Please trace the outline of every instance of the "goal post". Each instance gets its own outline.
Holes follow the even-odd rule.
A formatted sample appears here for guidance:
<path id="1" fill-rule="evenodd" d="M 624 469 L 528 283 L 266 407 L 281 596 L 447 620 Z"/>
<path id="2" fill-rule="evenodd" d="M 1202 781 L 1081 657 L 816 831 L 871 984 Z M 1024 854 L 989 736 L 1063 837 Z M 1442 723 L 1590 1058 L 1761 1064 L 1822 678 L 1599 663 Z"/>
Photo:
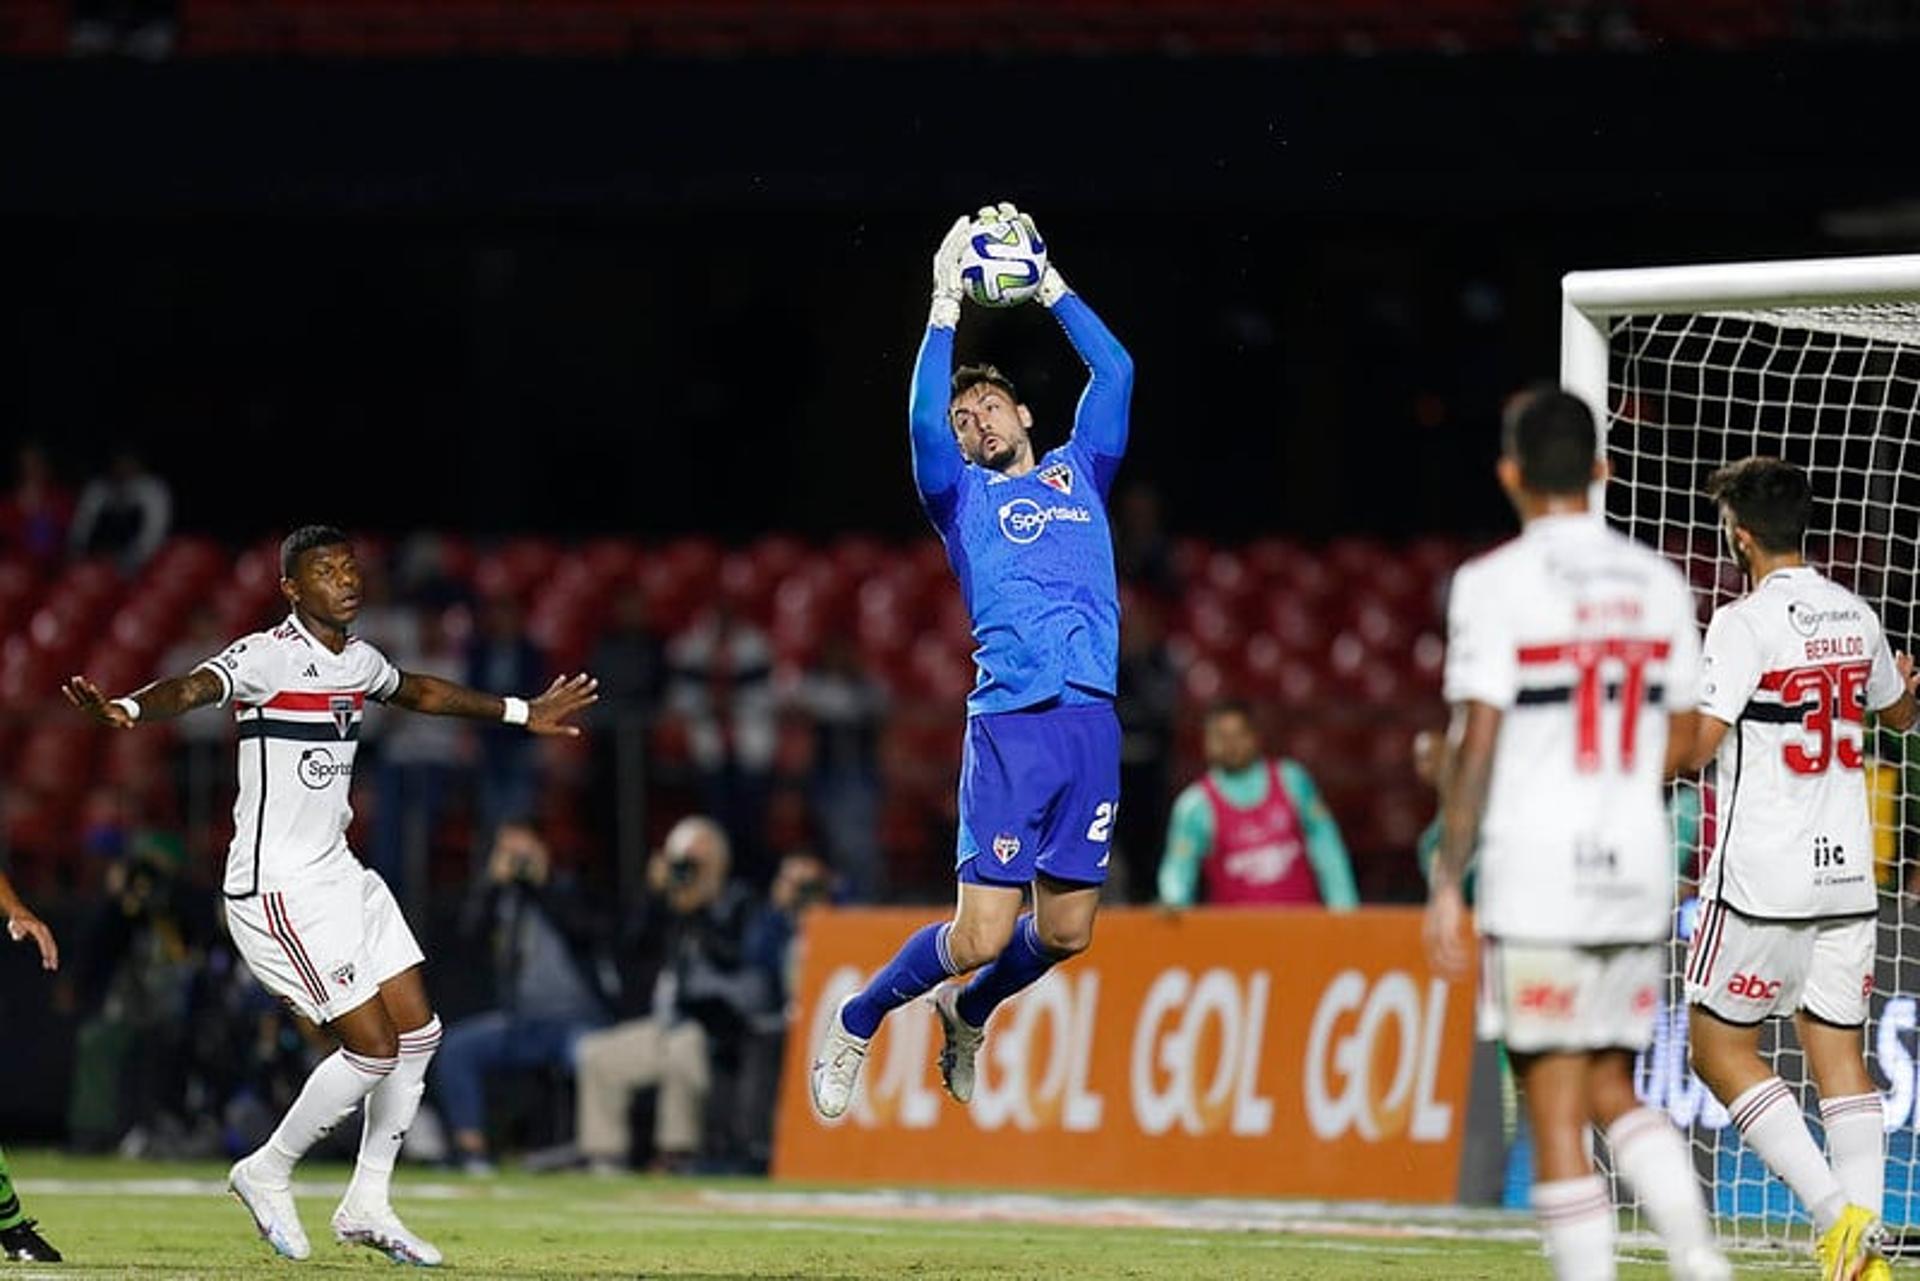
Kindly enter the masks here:
<path id="1" fill-rule="evenodd" d="M 1812 561 L 1875 605 L 1896 648 L 1915 648 L 1920 588 L 1920 254 L 1568 273 L 1563 279 L 1560 382 L 1594 409 L 1611 475 L 1601 502 L 1608 522 L 1665 553 L 1684 569 L 1695 589 L 1702 617 L 1744 589 L 1702 487 L 1714 468 L 1754 453 L 1777 454 L 1809 470 L 1817 504 L 1807 550 Z M 1887 1109 L 1888 1142 L 1885 1217 L 1896 1242 L 1920 1247 L 1920 1187 L 1913 1134 L 1920 1115 L 1920 1053 L 1914 1042 L 1920 991 L 1920 917 L 1909 925 L 1905 884 L 1919 849 L 1911 808 L 1920 793 L 1920 752 L 1902 736 L 1869 731 L 1867 773 L 1875 813 L 1881 950 L 1867 1047 Z M 1687 1068 L 1678 943 L 1655 1045 L 1636 1062 L 1636 1088 L 1686 1130 L 1722 1234 L 1740 1243 L 1807 1239 L 1806 1213 L 1740 1142 L 1726 1115 Z M 1676 858 L 1690 877 L 1711 834 L 1715 798 L 1689 779 L 1676 787 Z M 1762 1044 L 1777 1049 L 1780 1075 L 1800 1091 L 1817 1135 L 1818 1121 L 1792 1030 L 1776 1020 Z"/>

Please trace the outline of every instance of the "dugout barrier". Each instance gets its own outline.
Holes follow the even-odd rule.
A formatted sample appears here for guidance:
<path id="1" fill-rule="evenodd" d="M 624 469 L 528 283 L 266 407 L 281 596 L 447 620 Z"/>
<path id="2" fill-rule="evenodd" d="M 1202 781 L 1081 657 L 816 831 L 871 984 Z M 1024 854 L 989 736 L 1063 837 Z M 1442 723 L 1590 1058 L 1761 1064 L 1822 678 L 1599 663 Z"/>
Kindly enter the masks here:
<path id="1" fill-rule="evenodd" d="M 975 1099 L 965 1109 L 944 1097 L 936 1070 L 939 1028 L 923 1001 L 898 1010 L 877 1033 L 854 1104 L 836 1123 L 818 1118 L 808 1099 L 807 1066 L 826 1018 L 930 914 L 924 910 L 821 911 L 805 925 L 773 1157 L 775 1177 L 819 1181 L 934 1183 L 1149 1193 L 1453 1201 L 1461 1195 L 1472 1059 L 1472 982 L 1452 983 L 1430 973 L 1423 955 L 1418 910 L 1383 908 L 1338 915 L 1311 910 L 1195 911 L 1177 915 L 1127 908 L 1102 914 L 1093 950 L 1058 969 L 996 1013 L 980 1061 Z"/>

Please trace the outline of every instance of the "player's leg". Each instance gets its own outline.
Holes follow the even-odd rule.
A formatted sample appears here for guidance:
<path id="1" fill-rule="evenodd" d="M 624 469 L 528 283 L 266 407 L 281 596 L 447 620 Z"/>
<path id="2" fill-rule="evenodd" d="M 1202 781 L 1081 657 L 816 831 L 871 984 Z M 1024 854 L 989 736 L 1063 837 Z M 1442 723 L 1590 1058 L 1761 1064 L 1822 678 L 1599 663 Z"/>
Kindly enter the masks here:
<path id="1" fill-rule="evenodd" d="M 26 1218 L 11 1179 L 10 1170 L 3 1152 L 0 1152 L 0 1257 L 8 1261 L 27 1262 L 61 1262 L 61 1253 L 38 1234 L 36 1221 Z"/>
<path id="2" fill-rule="evenodd" d="M 395 1261 L 431 1266 L 441 1263 L 441 1251 L 405 1228 L 391 1207 L 391 1178 L 405 1135 L 418 1113 L 431 1061 L 441 1042 L 441 1025 L 428 1000 L 422 969 L 424 956 L 383 878 L 368 868 L 361 877 L 360 896 L 364 931 L 363 962 L 378 983 L 378 1002 L 396 1031 L 397 1063 L 394 1071 L 368 1095 L 355 1174 L 331 1221 L 337 1240 L 373 1247 Z"/>
<path id="3" fill-rule="evenodd" d="M 1511 1059 L 1534 1134 L 1536 1164 L 1532 1201 L 1556 1281 L 1610 1281 L 1615 1275 L 1614 1250 L 1615 1212 L 1605 1180 L 1594 1172 L 1587 1150 L 1586 1129 L 1589 1110 L 1589 1058 L 1584 1052 L 1512 1053 Z"/>
<path id="4" fill-rule="evenodd" d="M 1806 1205 L 1823 1237 L 1841 1225 L 1847 1199 L 1806 1124 L 1799 1099 L 1759 1053 L 1760 1029 L 1765 1020 L 1799 1008 L 1811 957 L 1812 927 L 1747 920 L 1712 903 L 1697 927 L 1687 971 L 1690 1059 L 1695 1072 L 1726 1107 L 1743 1140 Z"/>
<path id="5" fill-rule="evenodd" d="M 1663 1111 L 1642 1105 L 1633 1087 L 1633 1051 L 1624 1048 L 1598 1051 L 1590 1057 L 1588 1080 L 1589 1108 L 1594 1123 L 1605 1135 L 1617 1172 L 1637 1194 L 1668 1251 L 1671 1274 L 1680 1281 L 1719 1281 L 1733 1274 L 1717 1246 L 1685 1140 Z"/>
<path id="6" fill-rule="evenodd" d="M 1823 925 L 1816 930 L 1808 980 L 1796 1021 L 1798 1038 L 1820 1099 L 1820 1111 L 1831 1167 L 1848 1203 L 1879 1217 L 1883 1209 L 1886 1150 L 1882 1099 L 1865 1067 L 1864 1026 L 1868 1016 L 1877 938 L 1877 920 L 1864 919 Z M 1875 1270 L 1862 1274 L 1869 1278 L 1885 1275 L 1883 1259 Z"/>
<path id="7" fill-rule="evenodd" d="M 231 1168 L 229 1186 L 252 1215 L 261 1234 L 281 1255 L 305 1259 L 311 1251 L 294 1206 L 289 1186 L 294 1165 L 398 1066 L 399 1036 L 360 957 L 364 940 L 358 884 L 338 881 L 229 901 L 227 909 L 228 926 L 237 950 L 261 984 L 306 1017 L 327 1027 L 342 1047 L 316 1066 L 268 1141 Z"/>

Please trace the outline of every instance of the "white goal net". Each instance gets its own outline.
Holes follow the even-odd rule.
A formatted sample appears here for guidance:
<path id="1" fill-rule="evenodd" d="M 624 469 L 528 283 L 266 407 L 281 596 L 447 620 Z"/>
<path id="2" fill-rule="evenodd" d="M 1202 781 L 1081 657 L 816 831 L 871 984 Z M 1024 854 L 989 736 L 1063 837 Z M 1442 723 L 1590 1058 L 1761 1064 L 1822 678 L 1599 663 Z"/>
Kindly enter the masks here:
<path id="1" fill-rule="evenodd" d="M 1756 453 L 1782 457 L 1810 471 L 1817 501 L 1808 557 L 1876 607 L 1897 650 L 1920 643 L 1920 256 L 1580 274 L 1568 277 L 1562 379 L 1605 413 L 1604 448 L 1615 473 L 1604 502 L 1608 520 L 1682 565 L 1695 588 L 1702 618 L 1744 589 L 1703 486 L 1716 467 Z M 1868 726 L 1867 763 L 1881 895 L 1881 957 L 1867 1041 L 1872 1069 L 1884 1093 L 1888 1134 L 1885 1218 L 1896 1244 L 1920 1252 L 1920 1171 L 1916 1171 L 1915 1124 L 1920 1117 L 1916 998 L 1920 998 L 1920 924 L 1907 893 L 1920 853 L 1914 820 L 1920 799 L 1920 742 Z M 1805 1211 L 1742 1143 L 1722 1109 L 1687 1068 L 1685 1010 L 1678 965 L 1693 913 L 1682 908 L 1660 1037 L 1637 1064 L 1639 1093 L 1686 1129 L 1721 1233 L 1737 1243 L 1805 1242 L 1811 1233 Z M 1677 856 L 1689 883 L 1712 832 L 1714 799 L 1686 780 L 1675 799 Z M 1800 1090 L 1810 1124 L 1819 1133 L 1818 1113 L 1792 1029 L 1777 1021 L 1765 1035 L 1783 1079 Z"/>

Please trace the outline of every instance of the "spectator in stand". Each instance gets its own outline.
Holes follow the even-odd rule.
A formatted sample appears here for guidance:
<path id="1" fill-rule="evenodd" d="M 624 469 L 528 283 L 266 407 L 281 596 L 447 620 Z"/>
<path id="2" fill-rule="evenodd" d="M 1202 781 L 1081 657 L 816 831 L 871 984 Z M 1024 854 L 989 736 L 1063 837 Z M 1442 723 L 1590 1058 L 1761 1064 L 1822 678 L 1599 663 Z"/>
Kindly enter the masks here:
<path id="1" fill-rule="evenodd" d="M 537 740 L 512 725 L 493 724 L 478 726 L 477 806 L 483 840 L 488 839 L 504 820 L 535 814 L 538 799 Z M 550 680 L 544 655 L 526 633 L 520 603 L 509 594 L 496 594 L 483 603 L 481 627 L 469 645 L 466 683 L 482 689 L 541 688 Z"/>
<path id="2" fill-rule="evenodd" d="M 145 563 L 164 540 L 172 524 L 172 495 L 166 482 L 146 468 L 136 454 L 123 449 L 114 455 L 107 473 L 88 482 L 81 492 L 70 531 L 70 546 L 76 555 L 112 558 L 124 572 L 131 573 Z"/>
<path id="3" fill-rule="evenodd" d="M 718 1113 L 731 1123 L 729 1137 L 740 1157 L 734 1165 L 742 1173 L 765 1173 L 771 1153 L 774 1114 L 791 1003 L 799 961 L 797 944 L 800 927 L 808 912 L 835 897 L 835 876 L 825 861 L 804 850 L 783 856 L 765 904 L 747 933 L 746 950 L 749 965 L 770 976 L 772 991 L 767 1010 L 752 1016 L 730 1100 L 723 1100 Z"/>
<path id="4" fill-rule="evenodd" d="M 589 711 L 587 743 L 590 757 L 587 803 L 592 829 L 621 852 L 631 849 L 636 869 L 644 852 L 645 756 L 649 733 L 659 714 L 667 683 L 666 645 L 652 626 L 646 593 L 635 585 L 616 600 L 611 625 L 596 644 L 588 666 L 599 681 L 600 701 Z"/>
<path id="5" fill-rule="evenodd" d="M 501 826 L 489 862 L 487 877 L 463 912 L 462 933 L 488 940 L 495 1007 L 462 1020 L 448 1028 L 433 1066 L 433 1085 L 461 1164 L 472 1174 L 492 1173 L 486 1131 L 485 1086 L 490 1073 L 522 1069 L 573 1071 L 575 1047 L 581 1036 L 603 1025 L 607 1012 L 594 980 L 597 932 L 590 908 L 564 880 L 554 877 L 549 850 L 533 826 L 511 821 Z"/>
<path id="6" fill-rule="evenodd" d="M 825 638 L 818 662 L 799 681 L 792 699 L 811 721 L 814 743 L 810 794 L 828 856 L 849 901 L 874 902 L 882 891 L 881 853 L 877 837 L 880 795 L 878 744 L 888 711 L 886 689 L 861 666 L 856 648 L 847 633 L 835 631 Z"/>
<path id="7" fill-rule="evenodd" d="M 58 483 L 45 449 L 34 442 L 18 448 L 14 488 L 0 503 L 0 552 L 23 555 L 44 570 L 64 557 L 74 508 L 73 495 Z"/>
<path id="8" fill-rule="evenodd" d="M 397 894 L 416 902 L 426 887 L 432 840 L 449 795 L 466 775 L 470 727 L 450 717 L 392 715 L 370 706 L 368 719 L 380 712 L 379 754 L 375 774 L 375 823 L 370 861 Z M 451 641 L 441 611 L 422 607 L 411 626 L 416 648 L 388 654 L 404 670 L 458 682 L 467 676 L 467 666 Z"/>
<path id="9" fill-rule="evenodd" d="M 1135 482 L 1124 488 L 1115 504 L 1115 518 L 1113 522 L 1116 574 L 1121 583 L 1163 600 L 1172 600 L 1181 588 L 1173 567 L 1172 545 L 1164 530 L 1160 495 L 1147 484 Z"/>
<path id="10" fill-rule="evenodd" d="M 184 821 L 189 859 L 214 852 L 211 834 L 218 807 L 215 799 L 230 778 L 233 728 L 232 717 L 208 715 L 179 718 L 171 726 L 177 749 L 170 754 L 180 815 Z M 195 605 L 187 620 L 184 633 L 157 664 L 154 674 L 190 670 L 211 654 L 219 653 L 230 640 L 213 608 L 205 603 Z"/>
<path id="11" fill-rule="evenodd" d="M 1153 897 L 1162 836 L 1166 829 L 1174 723 L 1181 684 L 1166 645 L 1161 605 L 1144 597 L 1122 615 L 1117 683 L 1116 712 L 1121 725 L 1121 807 L 1114 831 L 1119 867 L 1126 879 L 1125 897 L 1138 902 Z"/>
<path id="12" fill-rule="evenodd" d="M 577 1052 L 577 1137 L 581 1155 L 593 1169 L 623 1169 L 630 1161 L 629 1107 L 637 1089 L 658 1087 L 655 1121 L 656 1169 L 689 1170 L 701 1152 L 707 1103 L 715 1065 L 737 1072 L 743 1046 L 756 1018 L 774 1009 L 778 978 L 750 958 L 746 939 L 757 909 L 751 892 L 729 876 L 730 852 L 725 831 L 711 819 L 695 815 L 677 823 L 648 867 L 649 892 L 621 955 L 660 961 L 649 996 L 635 1001 L 632 1019 L 581 1037 Z M 637 983 L 623 989 L 628 998 L 640 998 Z"/>
<path id="13" fill-rule="evenodd" d="M 1228 699 L 1211 706 L 1204 721 L 1204 745 L 1209 771 L 1176 799 L 1158 880 L 1160 904 L 1178 909 L 1193 905 L 1197 898 L 1221 906 L 1317 905 L 1341 912 L 1358 906 L 1358 895 L 1350 860 L 1337 826 L 1306 770 L 1295 761 L 1265 757 L 1249 705 Z"/>
<path id="14" fill-rule="evenodd" d="M 764 827 L 777 734 L 775 695 L 772 682 L 772 652 L 767 637 L 737 612 L 732 602 L 723 598 L 670 643 L 668 708 L 685 723 L 689 748 L 708 811 L 723 825 L 739 858 L 742 876 L 758 884 L 766 883 Z"/>

